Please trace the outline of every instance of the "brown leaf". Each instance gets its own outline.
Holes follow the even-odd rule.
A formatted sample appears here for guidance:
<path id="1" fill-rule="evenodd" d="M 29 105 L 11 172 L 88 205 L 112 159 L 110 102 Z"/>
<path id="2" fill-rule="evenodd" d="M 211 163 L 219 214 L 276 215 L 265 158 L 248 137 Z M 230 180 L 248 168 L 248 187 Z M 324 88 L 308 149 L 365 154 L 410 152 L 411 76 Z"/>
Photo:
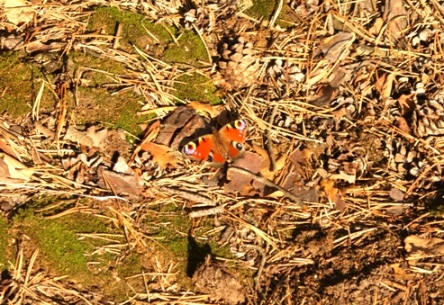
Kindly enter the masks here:
<path id="1" fill-rule="evenodd" d="M 3 174 L 6 174 L 5 178 L 18 179 L 25 181 L 28 181 L 34 173 L 34 169 L 28 167 L 24 164 L 18 160 L 10 156 L 0 152 L 0 162 Z"/>
<path id="2" fill-rule="evenodd" d="M 403 4 L 403 0 L 386 0 L 385 3 L 383 18 L 387 27 L 387 38 L 394 44 L 398 43 L 396 40 L 402 36 L 408 27 L 407 12 Z"/>
<path id="3" fill-rule="evenodd" d="M 409 114 L 415 110 L 416 104 L 414 98 L 414 93 L 410 94 L 405 94 L 401 95 L 398 99 L 398 102 L 400 106 L 402 115 L 406 115 Z"/>
<path id="4" fill-rule="evenodd" d="M 338 96 L 339 92 L 338 88 L 335 88 L 329 84 L 325 84 L 320 86 L 315 94 L 309 97 L 309 102 L 314 105 L 320 107 L 327 107 L 330 103 L 333 100 Z"/>
<path id="5" fill-rule="evenodd" d="M 227 177 L 228 183 L 224 185 L 224 190 L 229 193 L 237 193 L 245 196 L 264 195 L 264 189 L 265 185 L 261 183 L 254 183 L 252 176 L 233 170 L 231 166 L 227 172 Z M 233 166 L 245 169 L 249 171 L 254 174 L 256 174 L 261 170 L 262 160 L 260 155 L 250 152 L 246 152 L 243 158 L 236 160 L 233 164 Z"/>
<path id="6" fill-rule="evenodd" d="M 140 197 L 142 189 L 143 184 L 139 176 L 134 175 L 130 175 L 120 174 L 112 171 L 104 170 L 102 172 L 103 182 L 101 179 L 98 183 L 100 187 L 110 189 L 117 195 L 124 195 L 128 196 L 132 198 L 136 198 Z"/>
<path id="7" fill-rule="evenodd" d="M 444 255 L 444 240 L 439 238 L 434 238 L 426 239 L 422 238 L 412 235 L 411 235 L 404 239 L 405 247 L 406 252 L 414 252 L 430 256 Z"/>
<path id="8" fill-rule="evenodd" d="M 408 134 L 411 134 L 411 130 L 409 125 L 404 117 L 398 117 L 395 123 L 398 128 L 404 132 Z"/>
<path id="9" fill-rule="evenodd" d="M 193 109 L 197 112 L 205 116 L 209 115 L 212 119 L 213 118 L 218 116 L 220 112 L 219 107 L 216 107 L 209 104 L 204 104 L 197 101 L 195 101 L 188 103 L 187 106 Z"/>
<path id="10" fill-rule="evenodd" d="M 403 201 L 404 199 L 404 192 L 403 192 L 396 188 L 391 188 L 390 192 L 389 190 L 389 195 L 393 200 L 398 201 Z"/>
<path id="11" fill-rule="evenodd" d="M 320 184 L 321 187 L 327 196 L 330 202 L 335 203 L 336 209 L 340 210 L 340 211 L 344 209 L 345 207 L 345 203 L 341 195 L 342 195 L 338 188 L 335 187 L 335 183 L 333 180 L 327 179 L 323 179 Z"/>
<path id="12" fill-rule="evenodd" d="M 175 152 L 172 152 L 170 147 L 150 142 L 147 142 L 140 145 L 141 150 L 143 150 L 149 152 L 153 158 L 154 162 L 158 163 L 161 168 L 165 168 L 169 166 L 174 167 L 178 166 L 178 160 L 174 153 Z"/>
<path id="13" fill-rule="evenodd" d="M 326 59 L 333 63 L 340 61 L 345 58 L 349 55 L 350 51 L 349 49 L 355 39 L 355 34 L 351 32 L 339 32 L 334 35 L 323 40 L 323 41 L 318 47 L 322 52 L 325 56 Z"/>

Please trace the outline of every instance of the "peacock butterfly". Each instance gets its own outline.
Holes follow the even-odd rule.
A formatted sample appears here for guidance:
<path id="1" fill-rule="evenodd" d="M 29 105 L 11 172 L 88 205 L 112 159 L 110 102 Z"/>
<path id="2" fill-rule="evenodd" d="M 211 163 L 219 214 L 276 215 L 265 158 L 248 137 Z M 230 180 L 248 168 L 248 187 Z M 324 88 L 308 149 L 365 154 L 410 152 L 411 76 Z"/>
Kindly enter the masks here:
<path id="1" fill-rule="evenodd" d="M 198 161 L 205 161 L 216 167 L 221 166 L 227 161 L 231 161 L 242 156 L 245 152 L 245 148 L 244 144 L 247 130 L 247 122 L 241 119 L 238 119 L 231 123 L 224 125 L 220 130 L 216 130 L 211 134 L 204 135 L 188 143 L 182 148 L 182 152 L 185 156 Z"/>

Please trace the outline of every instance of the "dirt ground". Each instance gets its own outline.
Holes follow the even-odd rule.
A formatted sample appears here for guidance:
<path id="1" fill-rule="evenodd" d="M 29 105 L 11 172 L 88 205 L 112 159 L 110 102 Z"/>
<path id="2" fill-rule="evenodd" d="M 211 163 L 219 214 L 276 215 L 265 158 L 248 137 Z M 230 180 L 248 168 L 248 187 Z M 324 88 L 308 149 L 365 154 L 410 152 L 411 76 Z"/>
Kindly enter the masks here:
<path id="1" fill-rule="evenodd" d="M 441 1 L 371 0 L 350 1 L 290 0 L 125 1 L 48 1 L 0 0 L 0 268 L 0 304 L 415 304 L 444 304 L 444 281 L 441 270 L 444 251 L 442 209 L 444 122 L 444 10 Z"/>

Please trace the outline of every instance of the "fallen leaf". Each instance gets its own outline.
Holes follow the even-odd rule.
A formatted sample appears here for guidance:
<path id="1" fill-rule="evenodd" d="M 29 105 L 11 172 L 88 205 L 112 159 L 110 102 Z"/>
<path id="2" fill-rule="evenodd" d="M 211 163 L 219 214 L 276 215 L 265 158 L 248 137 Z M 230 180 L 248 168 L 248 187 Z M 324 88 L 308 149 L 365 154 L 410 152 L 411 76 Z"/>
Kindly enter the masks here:
<path id="1" fill-rule="evenodd" d="M 334 174 L 330 175 L 330 179 L 335 180 L 343 180 L 351 184 L 354 184 L 356 180 L 356 174 L 348 174 L 343 171 L 339 171 L 339 174 Z"/>
<path id="2" fill-rule="evenodd" d="M 121 174 L 111 171 L 107 170 L 103 170 L 101 173 L 103 180 L 99 180 L 98 185 L 103 188 L 109 189 L 117 195 L 124 195 L 136 199 L 140 197 L 142 191 L 142 187 L 143 183 L 139 176 L 133 175 L 129 175 Z"/>
<path id="3" fill-rule="evenodd" d="M 237 193 L 244 196 L 264 195 L 264 191 L 265 185 L 261 183 L 254 185 L 253 176 L 239 172 L 233 169 L 233 167 L 237 167 L 242 168 L 247 170 L 253 174 L 258 174 L 261 168 L 262 160 L 260 155 L 247 151 L 242 159 L 238 159 L 234 162 L 232 167 L 228 168 L 226 177 L 229 182 L 224 185 L 224 190 L 229 193 Z"/>
<path id="4" fill-rule="evenodd" d="M 386 0 L 385 3 L 383 18 L 387 27 L 387 34 L 386 36 L 395 46 L 397 42 L 397 39 L 401 37 L 408 28 L 407 12 L 403 4 L 403 0 Z"/>
<path id="5" fill-rule="evenodd" d="M 391 188 L 390 192 L 389 190 L 389 195 L 393 200 L 398 201 L 403 201 L 404 199 L 404 192 L 403 192 L 396 188 Z"/>
<path id="6" fill-rule="evenodd" d="M 6 178 L 17 179 L 23 180 L 24 181 L 28 181 L 34 173 L 34 169 L 30 168 L 29 168 L 21 162 L 14 158 L 10 156 L 3 153 L 0 153 L 0 162 L 2 163 L 1 168 L 2 166 L 2 171 L 7 174 Z"/>
<path id="7" fill-rule="evenodd" d="M 32 4 L 26 1 L 22 0 L 0 0 L 0 6 L 2 6 L 6 9 L 3 11 L 9 22 L 15 25 L 26 24 L 33 20 L 35 13 L 32 7 Z"/>
<path id="8" fill-rule="evenodd" d="M 121 173 L 130 175 L 134 174 L 134 172 L 130 166 L 129 168 L 129 166 L 123 157 L 119 156 L 116 163 L 115 163 L 113 167 L 113 171 L 117 173 Z"/>
<path id="9" fill-rule="evenodd" d="M 355 34 L 351 32 L 346 32 L 342 31 L 332 36 L 323 39 L 322 43 L 318 46 L 318 50 L 319 50 L 324 54 L 326 59 L 330 61 L 331 63 L 335 63 L 339 62 L 350 54 L 350 48 L 352 44 L 355 39 Z"/>
<path id="10" fill-rule="evenodd" d="M 401 114 L 404 115 L 411 114 L 409 113 L 413 112 L 416 106 L 416 104 L 414 98 L 414 93 L 410 94 L 403 94 L 397 99 L 401 109 Z"/>
<path id="11" fill-rule="evenodd" d="M 94 142 L 92 138 L 90 138 L 87 134 L 83 132 L 78 130 L 71 126 L 69 126 L 63 138 L 64 140 L 73 142 L 73 143 L 86 146 L 87 147 L 92 147 L 94 146 Z"/>
<path id="12" fill-rule="evenodd" d="M 336 209 L 342 211 L 345 207 L 345 203 L 341 195 L 342 195 L 338 188 L 335 187 L 335 183 L 333 180 L 327 179 L 322 179 L 320 183 L 321 188 L 322 188 L 330 202 L 335 203 L 335 205 Z"/>
<path id="13" fill-rule="evenodd" d="M 407 236 L 404 241 L 405 245 L 405 251 L 423 255 L 432 256 L 444 255 L 444 240 L 439 238 L 434 238 L 426 239 L 422 238 L 413 235 Z"/>
<path id="14" fill-rule="evenodd" d="M 216 107 L 209 104 L 204 104 L 197 101 L 194 101 L 189 103 L 188 102 L 187 106 L 193 109 L 197 112 L 204 116 L 210 117 L 213 118 L 218 116 L 220 112 L 219 107 Z"/>
<path id="15" fill-rule="evenodd" d="M 414 274 L 410 273 L 411 274 L 407 274 L 405 269 L 402 268 L 399 263 L 395 263 L 395 264 L 390 265 L 393 269 L 395 277 L 396 278 L 402 280 L 412 280 L 415 278 Z"/>
<path id="16" fill-rule="evenodd" d="M 395 123 L 396 125 L 399 129 L 408 134 L 411 134 L 411 130 L 409 125 L 404 117 L 397 117 Z"/>
<path id="17" fill-rule="evenodd" d="M 141 145 L 140 146 L 141 149 L 150 153 L 153 159 L 153 162 L 158 163 L 161 168 L 167 168 L 168 166 L 175 167 L 177 166 L 178 162 L 178 160 L 174 152 L 172 152 L 170 147 L 150 142 L 146 142 Z"/>

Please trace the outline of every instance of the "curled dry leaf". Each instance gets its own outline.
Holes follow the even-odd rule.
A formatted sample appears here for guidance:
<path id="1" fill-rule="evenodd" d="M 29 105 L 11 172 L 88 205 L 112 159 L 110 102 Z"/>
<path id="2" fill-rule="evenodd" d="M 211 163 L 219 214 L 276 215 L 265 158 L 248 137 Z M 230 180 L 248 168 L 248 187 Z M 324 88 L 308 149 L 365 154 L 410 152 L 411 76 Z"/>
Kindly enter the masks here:
<path id="1" fill-rule="evenodd" d="M 338 32 L 338 33 L 330 37 L 325 38 L 318 48 L 318 53 L 321 52 L 325 55 L 325 59 L 326 59 L 331 63 L 336 63 L 341 60 L 348 56 L 350 52 L 350 48 L 352 44 L 355 39 L 355 34 L 351 32 Z"/>
<path id="2" fill-rule="evenodd" d="M 229 193 L 237 193 L 246 196 L 251 196 L 255 195 L 260 194 L 264 195 L 264 191 L 265 185 L 261 183 L 255 184 L 252 178 L 252 176 L 240 173 L 234 170 L 230 167 L 227 172 L 227 179 L 230 181 L 224 187 L 225 191 Z M 246 152 L 243 158 L 236 160 L 233 164 L 234 167 L 242 168 L 254 174 L 259 173 L 262 163 L 261 157 L 257 154 L 250 152 Z"/>
<path id="3" fill-rule="evenodd" d="M 31 177 L 34 173 L 33 169 L 29 168 L 21 162 L 14 158 L 10 156 L 0 152 L 0 163 L 2 178 L 11 179 L 18 179 L 23 181 L 27 181 L 31 179 Z"/>
<path id="4" fill-rule="evenodd" d="M 100 172 L 103 179 L 99 180 L 98 185 L 105 189 L 109 189 L 117 195 L 123 195 L 135 199 L 141 197 L 143 182 L 138 175 L 127 175 L 114 172 L 112 171 L 104 170 Z"/>
<path id="5" fill-rule="evenodd" d="M 426 239 L 422 238 L 412 235 L 411 235 L 404 239 L 405 246 L 405 250 L 408 252 L 429 256 L 433 256 L 444 255 L 444 240 L 439 238 L 434 238 Z"/>
<path id="6" fill-rule="evenodd" d="M 0 6 L 3 6 L 5 8 L 4 13 L 9 22 L 15 25 L 26 24 L 33 20 L 35 13 L 31 6 L 32 4 L 27 1 L 21 0 L 0 0 Z"/>
<path id="7" fill-rule="evenodd" d="M 320 183 L 320 185 L 323 190 L 327 196 L 330 202 L 335 203 L 337 209 L 341 211 L 345 208 L 345 203 L 342 197 L 342 195 L 339 189 L 335 187 L 335 183 L 333 180 L 327 179 L 323 179 Z"/>
<path id="8" fill-rule="evenodd" d="M 197 112 L 205 116 L 208 116 L 212 118 L 217 117 L 220 113 L 220 107 L 216 107 L 209 104 L 203 104 L 199 102 L 195 101 L 188 103 L 187 106 L 193 109 Z"/>
<path id="9" fill-rule="evenodd" d="M 403 33 L 408 27 L 407 12 L 403 4 L 403 0 L 389 0 L 385 2 L 385 6 L 384 11 L 383 18 L 387 27 L 387 37 L 392 43 L 396 44 L 398 38 L 400 38 Z"/>
<path id="10" fill-rule="evenodd" d="M 147 142 L 140 145 L 140 149 L 149 152 L 153 158 L 153 162 L 158 163 L 161 168 L 174 167 L 178 166 L 178 161 L 177 156 L 171 149 L 170 147 L 150 142 Z"/>

